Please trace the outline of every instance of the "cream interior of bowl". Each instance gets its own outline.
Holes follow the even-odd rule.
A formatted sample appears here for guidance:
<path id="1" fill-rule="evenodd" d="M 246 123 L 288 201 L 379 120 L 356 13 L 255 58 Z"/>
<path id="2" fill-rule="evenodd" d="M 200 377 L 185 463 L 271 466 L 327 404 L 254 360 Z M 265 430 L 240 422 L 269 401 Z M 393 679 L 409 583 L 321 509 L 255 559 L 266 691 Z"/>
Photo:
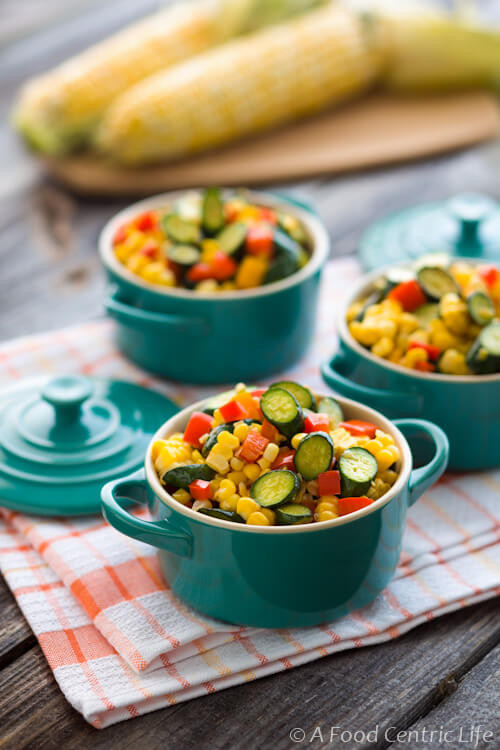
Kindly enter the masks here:
<path id="1" fill-rule="evenodd" d="M 302 269 L 282 280 L 252 289 L 221 292 L 200 292 L 178 287 L 166 287 L 148 282 L 130 271 L 117 259 L 113 250 L 112 238 L 120 226 L 144 211 L 166 207 L 185 195 L 187 191 L 175 191 L 154 196 L 131 205 L 111 218 L 104 227 L 99 238 L 99 253 L 105 266 L 128 282 L 164 296 L 203 299 L 215 299 L 219 302 L 230 300 L 268 295 L 297 284 L 314 274 L 326 261 L 329 251 L 329 240 L 327 232 L 320 220 L 310 213 L 294 205 L 269 194 L 253 191 L 245 191 L 245 195 L 256 204 L 282 210 L 296 217 L 302 224 L 307 236 L 311 250 L 310 260 Z M 230 190 L 222 190 L 225 200 L 235 192 Z"/>
<path id="2" fill-rule="evenodd" d="M 391 362 L 375 355 L 356 341 L 349 331 L 346 318 L 347 311 L 351 304 L 368 296 L 374 289 L 374 284 L 386 271 L 396 268 L 404 268 L 410 266 L 408 262 L 386 265 L 363 276 L 351 289 L 346 302 L 340 310 L 337 321 L 337 330 L 339 335 L 348 346 L 362 356 L 381 366 L 399 373 L 411 379 L 416 378 L 422 378 L 427 380 L 457 383 L 478 383 L 494 381 L 500 381 L 500 372 L 488 375 L 448 375 L 440 373 L 428 373 L 416 371 Z M 481 264 L 477 259 L 465 258 L 456 259 L 476 265 Z"/>
<path id="3" fill-rule="evenodd" d="M 158 430 L 148 448 L 145 462 L 146 474 L 149 483 L 158 498 L 177 512 L 207 524 L 227 528 L 244 533 L 265 533 L 270 534 L 310 533 L 330 527 L 342 525 L 348 523 L 371 513 L 385 505 L 398 493 L 403 489 L 408 480 L 412 463 L 411 453 L 407 441 L 395 425 L 378 412 L 348 399 L 336 397 L 344 412 L 346 418 L 352 419 L 356 418 L 374 423 L 384 431 L 392 435 L 400 452 L 400 459 L 396 465 L 399 475 L 395 483 L 387 493 L 369 506 L 365 508 L 334 520 L 294 526 L 274 526 L 262 527 L 236 523 L 201 515 L 177 502 L 163 487 L 155 470 L 152 459 L 152 444 L 159 439 L 164 439 L 176 432 L 183 432 L 192 413 L 203 409 L 205 400 L 194 404 L 175 415 Z M 317 394 L 321 397 L 328 394 Z"/>

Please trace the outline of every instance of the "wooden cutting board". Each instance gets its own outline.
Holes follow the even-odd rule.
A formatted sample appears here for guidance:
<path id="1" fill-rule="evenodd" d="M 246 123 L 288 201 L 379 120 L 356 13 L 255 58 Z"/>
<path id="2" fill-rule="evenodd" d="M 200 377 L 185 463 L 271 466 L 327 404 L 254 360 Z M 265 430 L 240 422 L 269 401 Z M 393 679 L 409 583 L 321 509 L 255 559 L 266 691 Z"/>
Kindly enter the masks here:
<path id="1" fill-rule="evenodd" d="M 186 160 L 173 163 L 130 169 L 117 167 L 95 157 L 83 156 L 61 159 L 44 159 L 44 164 L 51 174 L 77 192 L 94 195 L 137 195 L 157 193 L 166 190 L 211 184 L 228 185 L 251 185 L 329 175 L 429 156 L 467 146 L 497 136 L 500 131 L 500 111 L 497 100 L 483 91 L 410 98 L 377 94 L 357 101 L 342 108 L 270 133 Z"/>

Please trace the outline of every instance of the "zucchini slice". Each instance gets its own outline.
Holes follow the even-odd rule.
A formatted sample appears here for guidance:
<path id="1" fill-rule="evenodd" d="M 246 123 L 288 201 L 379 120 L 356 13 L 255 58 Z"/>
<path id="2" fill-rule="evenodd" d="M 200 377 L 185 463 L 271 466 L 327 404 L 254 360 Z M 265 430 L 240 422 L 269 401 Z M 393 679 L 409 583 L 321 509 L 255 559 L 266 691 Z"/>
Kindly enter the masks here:
<path id="1" fill-rule="evenodd" d="M 260 400 L 260 407 L 265 418 L 279 430 L 279 432 L 287 437 L 291 437 L 298 432 L 302 431 L 304 424 L 304 420 L 302 411 L 295 397 L 288 391 L 280 387 L 270 387 L 262 396 Z"/>
<path id="2" fill-rule="evenodd" d="M 270 283 L 289 276 L 297 271 L 301 266 L 303 254 L 303 248 L 287 234 L 278 228 L 274 232 L 275 257 L 270 266 L 264 279 L 264 283 Z"/>
<path id="3" fill-rule="evenodd" d="M 221 250 L 228 255 L 233 255 L 237 253 L 243 245 L 247 234 L 247 226 L 241 222 L 235 222 L 225 227 L 216 237 L 216 240 Z"/>
<path id="4" fill-rule="evenodd" d="M 300 481 L 295 473 L 287 469 L 283 470 L 277 469 L 268 472 L 257 479 L 252 485 L 250 489 L 250 495 L 261 507 L 268 508 L 274 508 L 287 503 L 292 503 L 298 493 L 300 486 Z"/>
<path id="5" fill-rule="evenodd" d="M 189 267 L 200 261 L 201 253 L 199 249 L 193 245 L 171 245 L 167 250 L 167 255 L 168 259 L 183 267 Z"/>
<path id="6" fill-rule="evenodd" d="M 500 321 L 494 321 L 481 330 L 478 337 L 468 352 L 466 360 L 469 367 L 475 374 L 490 374 L 500 372 Z"/>
<path id="7" fill-rule="evenodd" d="M 240 515 L 234 511 L 223 510 L 216 508 L 203 508 L 196 512 L 222 520 L 226 520 L 238 523 L 245 523 L 244 519 Z"/>
<path id="8" fill-rule="evenodd" d="M 318 431 L 309 434 L 301 440 L 296 450 L 294 458 L 294 463 L 297 470 L 307 482 L 316 478 L 319 474 L 328 471 L 332 463 L 334 455 L 334 446 L 331 437 L 325 432 Z"/>
<path id="9" fill-rule="evenodd" d="M 276 519 L 280 525 L 291 525 L 307 523 L 312 520 L 313 516 L 312 511 L 306 506 L 298 504 L 287 504 L 276 508 Z"/>
<path id="10" fill-rule="evenodd" d="M 207 235 L 214 235 L 220 231 L 224 226 L 225 222 L 224 206 L 219 189 L 214 187 L 209 187 L 204 192 L 202 204 L 202 223 L 203 229 Z"/>
<path id="11" fill-rule="evenodd" d="M 417 279 L 420 286 L 423 291 L 430 300 L 439 301 L 445 294 L 452 293 L 460 294 L 459 288 L 456 282 L 449 272 L 442 268 L 438 267 L 427 267 L 420 268 L 417 274 Z"/>
<path id="12" fill-rule="evenodd" d="M 184 245 L 187 244 L 198 244 L 201 240 L 201 233 L 199 227 L 195 224 L 182 218 L 176 214 L 169 214 L 163 217 L 162 223 L 164 231 L 173 242 Z"/>
<path id="13" fill-rule="evenodd" d="M 478 325 L 484 326 L 492 322 L 495 316 L 495 308 L 489 295 L 481 291 L 473 291 L 467 298 L 467 303 L 469 314 L 474 322 Z"/>
<path id="14" fill-rule="evenodd" d="M 318 412 L 327 414 L 329 417 L 332 429 L 336 427 L 340 422 L 344 421 L 344 413 L 339 403 L 333 397 L 325 397 L 320 400 L 318 407 Z"/>
<path id="15" fill-rule="evenodd" d="M 308 388 L 293 381 L 280 381 L 275 383 L 271 384 L 270 388 L 276 388 L 274 387 L 282 388 L 293 395 L 301 408 L 316 411 L 316 400 L 313 394 Z"/>
<path id="16" fill-rule="evenodd" d="M 161 480 L 166 484 L 181 488 L 187 489 L 192 482 L 199 479 L 209 481 L 215 476 L 215 472 L 210 467 L 205 464 L 189 464 L 181 466 L 166 471 Z"/>
<path id="17" fill-rule="evenodd" d="M 417 308 L 412 314 L 418 319 L 419 324 L 421 328 L 426 329 L 429 324 L 435 319 L 439 318 L 439 305 L 436 303 L 426 303 Z"/>
<path id="18" fill-rule="evenodd" d="M 359 447 L 353 447 L 344 451 L 339 461 L 339 467 L 341 483 L 341 493 L 342 497 L 351 497 L 364 495 L 368 490 L 372 481 L 376 476 L 378 472 L 378 466 L 376 458 L 366 449 Z"/>

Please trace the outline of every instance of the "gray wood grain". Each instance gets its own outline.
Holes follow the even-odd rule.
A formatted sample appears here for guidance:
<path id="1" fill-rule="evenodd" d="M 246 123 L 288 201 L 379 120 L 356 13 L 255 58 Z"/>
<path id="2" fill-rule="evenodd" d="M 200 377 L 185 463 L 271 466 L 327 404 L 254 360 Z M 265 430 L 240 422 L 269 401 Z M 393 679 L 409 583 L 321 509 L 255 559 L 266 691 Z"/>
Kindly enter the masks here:
<path id="1" fill-rule="evenodd" d="M 36 643 L 36 639 L 27 623 L 21 614 L 13 596 L 2 578 L 0 576 L 0 670 L 13 661 Z"/>

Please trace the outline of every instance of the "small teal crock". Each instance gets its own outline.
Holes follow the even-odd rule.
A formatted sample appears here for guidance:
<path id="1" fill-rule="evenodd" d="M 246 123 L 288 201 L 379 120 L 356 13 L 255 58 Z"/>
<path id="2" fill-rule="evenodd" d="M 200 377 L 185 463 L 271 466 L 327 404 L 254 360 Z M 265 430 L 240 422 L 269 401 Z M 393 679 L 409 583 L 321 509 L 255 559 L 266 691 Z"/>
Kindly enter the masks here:
<path id="1" fill-rule="evenodd" d="M 360 400 L 392 419 L 409 416 L 423 418 L 439 425 L 447 434 L 450 444 L 450 457 L 449 468 L 458 471 L 481 470 L 500 466 L 500 374 L 477 376 L 459 376 L 417 372 L 377 357 L 353 339 L 347 327 L 346 311 L 353 302 L 366 296 L 371 291 L 374 281 L 384 273 L 384 267 L 364 276 L 353 288 L 338 315 L 337 326 L 339 345 L 334 355 L 322 364 L 322 378 L 333 390 L 347 397 Z"/>
<path id="2" fill-rule="evenodd" d="M 203 407 L 203 402 L 193 405 L 167 421 L 155 435 L 146 455 L 145 469 L 106 485 L 102 492 L 103 513 L 109 523 L 124 534 L 157 547 L 163 574 L 173 592 L 194 608 L 212 617 L 241 625 L 260 627 L 302 627 L 333 620 L 369 603 L 390 581 L 399 560 L 407 510 L 444 472 L 448 456 L 448 441 L 443 432 L 433 424 L 418 420 L 401 420 L 394 425 L 377 412 L 345 399 L 339 399 L 346 417 L 371 421 L 392 435 L 400 450 L 399 478 L 387 494 L 367 508 L 331 521 L 306 525 L 261 527 L 238 524 L 201 515 L 175 501 L 161 485 L 152 463 L 151 448 L 154 441 L 183 430 L 192 412 Z M 432 460 L 420 468 L 414 469 L 409 445 L 401 432 L 418 433 L 434 448 Z M 149 506 L 153 521 L 138 519 L 124 507 L 132 501 Z"/>
<path id="3" fill-rule="evenodd" d="M 321 269 L 327 259 L 329 248 L 328 234 L 322 224 L 312 213 L 271 194 L 247 191 L 249 198 L 258 204 L 282 209 L 295 216 L 302 222 L 312 248 L 312 257 L 302 270 L 281 281 L 254 289 L 220 293 L 197 292 L 180 288 L 168 288 L 146 282 L 126 269 L 116 258 L 112 249 L 112 238 L 118 227 L 143 211 L 167 206 L 185 194 L 180 192 L 166 193 L 132 205 L 112 218 L 104 228 L 99 241 L 100 254 L 111 283 L 105 303 L 108 314 L 117 322 L 115 333 L 117 345 L 124 354 L 143 368 L 171 379 L 195 383 L 222 383 L 255 380 L 291 367 L 306 351 L 312 339 L 314 330 Z"/>

